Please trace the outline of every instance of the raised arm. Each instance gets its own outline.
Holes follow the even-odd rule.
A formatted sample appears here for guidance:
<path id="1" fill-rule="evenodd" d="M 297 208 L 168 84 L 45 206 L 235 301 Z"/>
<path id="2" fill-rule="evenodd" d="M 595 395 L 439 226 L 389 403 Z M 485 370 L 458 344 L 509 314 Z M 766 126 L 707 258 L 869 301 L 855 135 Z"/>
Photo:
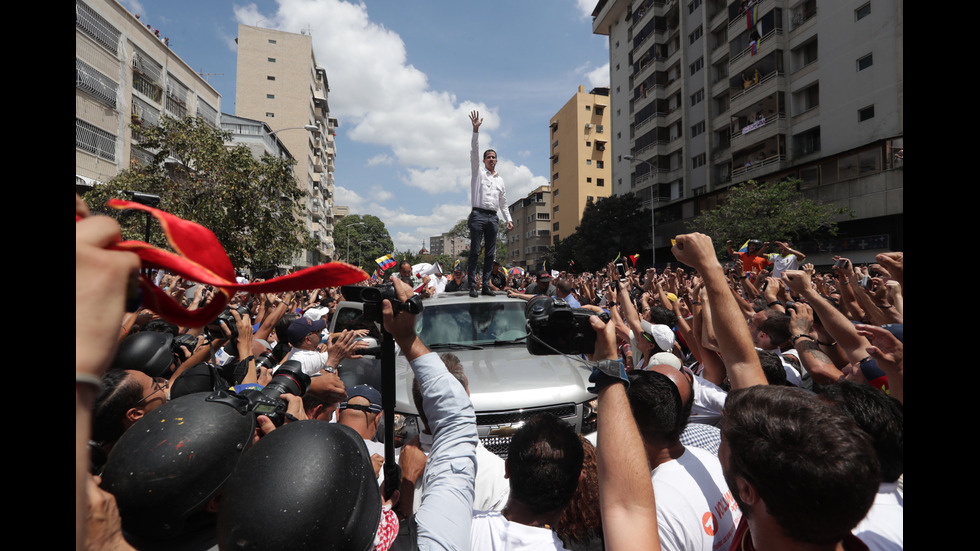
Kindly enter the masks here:
<path id="1" fill-rule="evenodd" d="M 846 355 L 850 362 L 857 363 L 868 356 L 866 350 L 870 345 L 867 339 L 860 335 L 848 319 L 815 291 L 810 283 L 809 275 L 803 271 L 793 270 L 786 270 L 782 276 L 783 280 L 792 291 L 806 300 L 816 313 L 825 329 L 837 342 L 840 348 Z"/>
<path id="2" fill-rule="evenodd" d="M 672 252 L 679 261 L 695 268 L 703 278 L 708 297 L 711 304 L 714 330 L 721 348 L 721 354 L 729 376 L 733 390 L 767 383 L 746 322 L 734 298 L 728 288 L 725 276 L 718 260 L 710 237 L 699 233 L 678 235 Z"/>

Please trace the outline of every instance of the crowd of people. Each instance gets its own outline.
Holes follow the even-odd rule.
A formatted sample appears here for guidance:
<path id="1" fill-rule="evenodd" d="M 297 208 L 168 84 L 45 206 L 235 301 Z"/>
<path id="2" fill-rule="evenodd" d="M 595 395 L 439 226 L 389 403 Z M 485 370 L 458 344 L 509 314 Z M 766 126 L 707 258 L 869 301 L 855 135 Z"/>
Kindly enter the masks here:
<path id="1" fill-rule="evenodd" d="M 133 254 L 108 248 L 120 239 L 118 226 L 108 218 L 91 216 L 76 198 L 76 548 L 99 549 L 660 549 L 901 549 L 903 545 L 903 254 L 879 254 L 875 264 L 857 266 L 840 257 L 831 269 L 818 272 L 792 244 L 752 242 L 723 266 L 711 238 L 701 234 L 678 235 L 672 252 L 680 266 L 659 271 L 612 263 L 601 272 L 509 276 L 498 263 L 483 273 L 416 276 L 409 265 L 388 280 L 402 303 L 413 297 L 476 289 L 524 299 L 545 295 L 594 313 L 589 319 L 595 338 L 591 381 L 598 400 L 597 432 L 583 436 L 553 415 L 536 416 L 513 434 L 506 460 L 487 451 L 479 440 L 464 367 L 453 354 L 436 355 L 417 337 L 413 312 L 384 300 L 383 324 L 414 371 L 414 396 L 425 430 L 399 449 L 400 473 L 383 469 L 387 456 L 377 433 L 384 405 L 379 388 L 343 384 L 344 361 L 369 347 L 362 330 L 327 334 L 328 320 L 343 297 L 340 288 L 234 296 L 225 314 L 203 327 L 180 327 L 146 309 L 124 312 L 129 284 L 140 263 Z M 189 310 L 203 308 L 219 290 L 161 271 L 155 283 Z"/>

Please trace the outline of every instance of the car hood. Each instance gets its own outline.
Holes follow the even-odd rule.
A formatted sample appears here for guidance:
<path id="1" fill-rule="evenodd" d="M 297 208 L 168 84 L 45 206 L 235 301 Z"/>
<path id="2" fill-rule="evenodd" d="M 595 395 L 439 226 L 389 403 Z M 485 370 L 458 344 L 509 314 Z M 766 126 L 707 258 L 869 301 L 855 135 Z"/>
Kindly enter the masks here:
<path id="1" fill-rule="evenodd" d="M 500 411 L 549 406 L 564 403 L 581 403 L 595 398 L 595 394 L 588 392 L 590 370 L 583 363 L 561 355 L 529 356 L 524 344 L 516 345 L 489 346 L 481 350 L 448 350 L 460 359 L 467 378 L 472 402 L 476 412 Z M 411 394 L 411 388 L 414 375 L 404 356 L 399 355 L 396 364 L 397 394 L 396 399 L 396 410 L 401 413 L 417 413 Z"/>

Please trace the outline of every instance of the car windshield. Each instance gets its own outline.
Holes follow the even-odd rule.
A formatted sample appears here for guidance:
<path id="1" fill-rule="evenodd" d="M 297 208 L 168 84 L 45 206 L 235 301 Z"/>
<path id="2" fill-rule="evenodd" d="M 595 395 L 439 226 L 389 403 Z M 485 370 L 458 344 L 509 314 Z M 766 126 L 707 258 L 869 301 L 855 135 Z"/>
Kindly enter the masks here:
<path id="1" fill-rule="evenodd" d="M 448 344 L 463 345 L 482 345 L 498 343 L 498 341 L 515 341 L 526 337 L 524 306 L 524 302 L 504 302 L 475 301 L 466 303 L 427 305 L 416 321 L 416 330 L 422 340 L 427 346 Z"/>

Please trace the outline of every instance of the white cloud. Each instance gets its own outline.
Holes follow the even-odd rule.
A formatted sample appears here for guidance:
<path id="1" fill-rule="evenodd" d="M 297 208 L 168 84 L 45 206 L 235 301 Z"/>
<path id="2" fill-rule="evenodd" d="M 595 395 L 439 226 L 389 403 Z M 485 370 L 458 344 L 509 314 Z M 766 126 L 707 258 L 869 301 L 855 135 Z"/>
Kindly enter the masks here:
<path id="1" fill-rule="evenodd" d="M 607 62 L 602 66 L 587 72 L 586 75 L 589 81 L 591 87 L 609 87 L 610 77 L 609 68 L 609 63 Z"/>
<path id="2" fill-rule="evenodd" d="M 576 6 L 580 13 L 583 18 L 590 18 L 599 0 L 575 0 Z"/>
<path id="3" fill-rule="evenodd" d="M 387 165 L 391 164 L 394 161 L 391 157 L 384 153 L 380 153 L 366 160 L 366 166 Z"/>

